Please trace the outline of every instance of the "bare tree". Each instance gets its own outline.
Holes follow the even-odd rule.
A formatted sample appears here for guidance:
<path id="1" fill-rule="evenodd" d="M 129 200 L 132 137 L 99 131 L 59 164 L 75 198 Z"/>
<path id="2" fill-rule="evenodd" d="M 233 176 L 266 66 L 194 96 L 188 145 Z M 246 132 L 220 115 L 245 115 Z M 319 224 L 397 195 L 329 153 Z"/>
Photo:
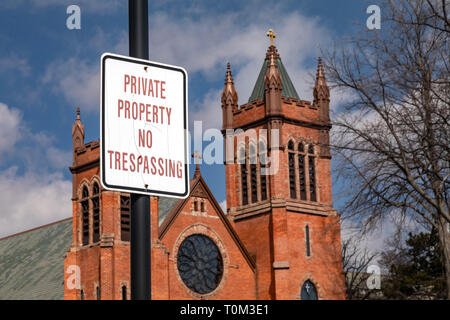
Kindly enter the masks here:
<path id="1" fill-rule="evenodd" d="M 421 7 L 410 6 L 412 9 L 416 8 L 422 11 L 421 15 L 422 19 L 418 20 L 412 19 L 406 20 L 401 17 L 397 18 L 397 15 L 393 15 L 389 18 L 400 23 L 405 23 L 409 25 L 422 25 L 420 26 L 436 29 L 443 32 L 450 33 L 450 20 L 449 16 L 450 2 L 447 0 L 427 0 L 423 2 Z M 439 20 L 440 23 L 436 23 L 436 19 Z M 394 6 L 395 2 L 391 1 Z"/>
<path id="2" fill-rule="evenodd" d="M 354 37 L 340 49 L 335 49 L 325 53 L 325 66 L 328 78 L 332 87 L 349 92 L 353 99 L 334 115 L 333 125 L 335 129 L 331 142 L 336 158 L 340 159 L 340 177 L 351 182 L 352 193 L 342 211 L 344 217 L 358 217 L 364 228 L 373 228 L 387 215 L 395 213 L 435 227 L 438 231 L 446 270 L 447 294 L 450 299 L 450 233 L 449 192 L 450 160 L 449 156 L 450 140 L 450 96 L 448 19 L 445 11 L 443 17 L 430 13 L 436 1 L 418 0 L 385 0 L 382 10 L 384 19 L 380 31 L 366 31 L 363 36 Z"/>
<path id="3" fill-rule="evenodd" d="M 346 284 L 346 294 L 348 300 L 364 300 L 368 298 L 373 291 L 367 288 L 366 284 L 369 274 L 367 274 L 367 268 L 374 261 L 377 256 L 377 253 L 371 253 L 366 249 L 360 247 L 355 237 L 348 237 L 342 244 L 342 258 Z"/>

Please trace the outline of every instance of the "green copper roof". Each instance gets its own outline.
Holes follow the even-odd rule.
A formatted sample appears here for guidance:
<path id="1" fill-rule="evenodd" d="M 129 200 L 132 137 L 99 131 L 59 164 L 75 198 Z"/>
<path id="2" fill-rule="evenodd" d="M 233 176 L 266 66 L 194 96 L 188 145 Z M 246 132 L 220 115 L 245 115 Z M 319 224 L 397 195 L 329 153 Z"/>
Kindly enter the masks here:
<path id="1" fill-rule="evenodd" d="M 158 206 L 159 221 L 159 225 L 161 225 L 164 220 L 170 212 L 173 207 L 178 201 L 180 199 L 165 197 L 159 197 Z"/>
<path id="2" fill-rule="evenodd" d="M 286 98 L 294 98 L 300 100 L 298 95 L 281 60 L 282 59 L 277 58 L 276 61 L 278 68 L 280 74 L 282 79 L 282 96 Z M 252 102 L 258 99 L 264 100 L 264 92 L 265 94 L 264 87 L 265 89 L 264 82 L 264 78 L 267 71 L 268 61 L 266 58 L 262 67 L 253 90 L 248 102 Z"/>
<path id="3" fill-rule="evenodd" d="M 64 255 L 71 244 L 72 240 L 72 220 L 70 219 L 0 240 L 0 300 L 62 300 L 64 296 Z"/>

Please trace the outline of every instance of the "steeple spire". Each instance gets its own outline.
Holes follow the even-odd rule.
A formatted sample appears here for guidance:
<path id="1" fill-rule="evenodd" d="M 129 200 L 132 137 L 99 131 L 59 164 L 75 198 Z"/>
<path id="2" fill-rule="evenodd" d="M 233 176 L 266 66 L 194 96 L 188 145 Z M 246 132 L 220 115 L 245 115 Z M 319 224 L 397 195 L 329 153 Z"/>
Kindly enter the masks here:
<path id="1" fill-rule="evenodd" d="M 231 71 L 230 63 L 228 61 L 227 65 L 226 76 L 225 75 L 224 87 L 221 98 L 223 115 L 223 122 L 222 129 L 229 129 L 233 127 L 233 111 L 237 109 L 238 105 L 238 95 L 235 89 L 234 83 Z"/>
<path id="2" fill-rule="evenodd" d="M 84 145 L 84 139 L 85 133 L 84 126 L 81 122 L 80 115 L 80 108 L 78 107 L 76 111 L 76 118 L 75 122 L 72 126 L 73 147 L 74 155 L 74 164 L 75 162 L 75 150 Z"/>
<path id="3" fill-rule="evenodd" d="M 318 66 L 316 76 L 316 86 L 327 86 L 326 80 L 323 68 L 322 60 L 320 56 L 318 59 Z"/>
<path id="4" fill-rule="evenodd" d="M 270 46 L 267 54 L 269 59 L 267 67 L 267 71 L 264 78 L 265 95 L 266 109 L 266 115 L 281 114 L 281 105 L 282 83 L 282 78 L 280 74 L 276 60 L 279 57 L 274 46 Z"/>
<path id="5" fill-rule="evenodd" d="M 326 81 L 324 70 L 321 58 L 319 56 L 318 60 L 318 64 L 315 84 L 313 92 L 314 99 L 313 103 L 319 110 L 319 117 L 321 121 L 328 123 L 330 120 L 329 113 L 330 91 Z"/>

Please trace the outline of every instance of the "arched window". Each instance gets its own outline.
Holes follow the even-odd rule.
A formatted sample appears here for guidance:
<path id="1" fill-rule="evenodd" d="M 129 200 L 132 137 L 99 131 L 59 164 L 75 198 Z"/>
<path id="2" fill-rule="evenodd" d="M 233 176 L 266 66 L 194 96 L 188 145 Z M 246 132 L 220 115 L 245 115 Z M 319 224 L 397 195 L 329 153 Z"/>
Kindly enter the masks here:
<path id="1" fill-rule="evenodd" d="M 246 155 L 245 148 L 240 148 L 239 153 L 239 160 L 240 166 L 241 180 L 242 200 L 242 205 L 247 205 L 248 203 L 248 194 L 247 167 L 247 160 Z"/>
<path id="2" fill-rule="evenodd" d="M 295 175 L 295 161 L 294 144 L 292 140 L 288 143 L 288 155 L 289 173 L 290 198 L 294 199 L 296 198 L 296 194 Z"/>
<path id="3" fill-rule="evenodd" d="M 205 207 L 205 203 L 203 202 L 201 202 L 200 205 L 201 212 L 206 212 Z"/>
<path id="4" fill-rule="evenodd" d="M 131 209 L 130 204 L 130 197 L 128 196 L 122 196 L 121 194 L 120 199 L 120 205 L 121 233 L 121 240 L 124 241 L 130 241 L 130 213 Z"/>
<path id="5" fill-rule="evenodd" d="M 256 203 L 258 201 L 257 192 L 257 155 L 255 146 L 252 144 L 250 144 L 250 151 L 249 155 L 250 165 L 250 172 L 251 192 L 251 199 L 252 203 Z"/>
<path id="6" fill-rule="evenodd" d="M 124 284 L 121 289 L 122 289 L 122 300 L 127 300 L 127 288 Z"/>
<path id="7" fill-rule="evenodd" d="M 309 157 L 308 155 L 308 159 L 309 167 L 308 165 L 309 177 L 310 197 L 310 201 L 317 201 L 316 192 L 316 183 L 315 178 L 316 180 L 315 173 L 315 164 L 314 149 L 312 145 L 310 145 L 308 149 Z"/>
<path id="8" fill-rule="evenodd" d="M 267 159 L 267 150 L 266 145 L 264 141 L 260 141 L 259 144 L 259 149 L 260 169 L 260 173 L 261 171 L 260 177 L 261 191 L 260 189 L 261 195 L 261 199 L 262 201 L 267 200 L 267 177 L 266 173 Z"/>
<path id="9" fill-rule="evenodd" d="M 82 245 L 86 245 L 89 244 L 89 192 L 87 187 L 83 185 L 82 194 L 81 208 L 82 212 Z"/>
<path id="10" fill-rule="evenodd" d="M 301 291 L 301 300 L 318 300 L 318 297 L 316 288 L 314 284 L 309 280 L 307 280 L 303 285 Z"/>
<path id="11" fill-rule="evenodd" d="M 95 182 L 93 186 L 92 204 L 93 208 L 93 242 L 95 243 L 99 241 L 100 239 L 100 190 L 99 185 Z"/>
<path id="12" fill-rule="evenodd" d="M 298 168 L 299 180 L 300 194 L 300 198 L 301 200 L 305 200 L 307 199 L 306 195 L 306 191 L 305 170 L 305 157 L 303 153 L 304 151 L 304 147 L 303 143 L 299 143 L 298 146 L 298 153 L 299 151 L 298 158 Z"/>
<path id="13" fill-rule="evenodd" d="M 80 294 L 80 299 L 83 300 L 85 300 L 85 296 L 84 291 L 82 288 Z"/>

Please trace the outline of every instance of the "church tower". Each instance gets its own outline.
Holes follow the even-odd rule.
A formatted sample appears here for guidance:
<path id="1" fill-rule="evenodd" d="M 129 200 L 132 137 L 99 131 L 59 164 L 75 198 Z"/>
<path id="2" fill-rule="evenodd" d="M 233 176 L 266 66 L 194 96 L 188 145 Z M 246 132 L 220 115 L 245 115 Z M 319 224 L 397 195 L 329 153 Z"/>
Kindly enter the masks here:
<path id="1" fill-rule="evenodd" d="M 72 174 L 73 184 L 72 201 L 73 209 L 72 230 L 73 236 L 72 243 L 64 258 L 64 299 L 74 300 L 129 299 L 130 294 L 129 277 L 130 207 L 129 195 L 106 190 L 101 187 L 99 162 L 100 150 L 99 141 L 84 142 L 85 130 L 80 118 L 80 109 L 78 108 L 75 122 L 72 127 L 73 147 L 73 162 L 70 170 Z"/>
<path id="2" fill-rule="evenodd" d="M 345 285 L 341 257 L 340 220 L 337 211 L 333 208 L 330 164 L 329 133 L 331 126 L 329 115 L 330 93 L 326 81 L 322 63 L 319 57 L 313 102 L 301 100 L 283 64 L 279 52 L 272 42 L 276 35 L 270 29 L 268 35 L 271 41 L 262 67 L 251 95 L 247 103 L 238 106 L 238 98 L 229 64 L 227 68 L 224 89 L 222 95 L 223 124 L 222 131 L 225 136 L 227 208 L 228 216 L 243 243 L 256 262 L 256 281 L 257 299 L 345 299 Z"/>

